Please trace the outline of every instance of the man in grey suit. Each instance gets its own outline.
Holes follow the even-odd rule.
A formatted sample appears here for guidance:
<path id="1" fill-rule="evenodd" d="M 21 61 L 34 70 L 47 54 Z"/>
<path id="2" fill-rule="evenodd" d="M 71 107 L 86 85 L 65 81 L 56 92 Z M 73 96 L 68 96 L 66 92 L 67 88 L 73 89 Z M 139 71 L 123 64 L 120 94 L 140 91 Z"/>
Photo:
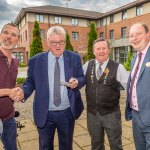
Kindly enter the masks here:
<path id="1" fill-rule="evenodd" d="M 132 25 L 130 30 L 129 33 L 129 40 L 131 44 L 131 45 L 137 52 L 131 63 L 131 71 L 128 82 L 127 93 L 126 110 L 125 114 L 126 120 L 131 120 L 132 118 L 133 129 L 133 133 L 136 149 L 137 150 L 150 150 L 150 35 L 148 27 L 145 23 L 137 23 L 133 25 Z"/>

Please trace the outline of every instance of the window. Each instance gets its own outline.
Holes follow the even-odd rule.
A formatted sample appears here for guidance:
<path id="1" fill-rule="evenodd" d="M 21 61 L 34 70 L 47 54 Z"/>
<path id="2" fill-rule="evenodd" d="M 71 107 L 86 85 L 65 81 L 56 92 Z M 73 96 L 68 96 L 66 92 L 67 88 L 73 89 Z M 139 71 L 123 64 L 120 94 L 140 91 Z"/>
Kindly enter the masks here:
<path id="1" fill-rule="evenodd" d="M 18 62 L 23 62 L 23 53 L 21 52 L 13 52 L 13 55 L 20 61 Z"/>
<path id="2" fill-rule="evenodd" d="M 42 39 L 45 39 L 45 30 L 44 29 L 40 29 L 40 35 Z"/>
<path id="3" fill-rule="evenodd" d="M 119 48 L 115 48 L 114 50 L 115 60 L 117 62 L 119 62 Z"/>
<path id="4" fill-rule="evenodd" d="M 78 40 L 79 36 L 79 33 L 77 32 L 72 32 L 72 39 L 74 40 Z"/>
<path id="5" fill-rule="evenodd" d="M 128 28 L 125 27 L 121 28 L 121 36 L 122 38 L 126 38 L 127 36 L 127 29 Z"/>
<path id="6" fill-rule="evenodd" d="M 78 19 L 74 18 L 72 20 L 72 25 L 74 26 L 78 26 Z"/>
<path id="7" fill-rule="evenodd" d="M 104 32 L 101 32 L 100 34 L 100 38 L 103 39 L 104 37 Z"/>
<path id="8" fill-rule="evenodd" d="M 87 26 L 89 27 L 91 23 L 93 20 L 87 20 Z"/>
<path id="9" fill-rule="evenodd" d="M 55 17 L 55 23 L 57 24 L 61 24 L 62 22 L 62 18 L 60 17 Z"/>
<path id="10" fill-rule="evenodd" d="M 110 39 L 114 39 L 114 30 L 110 30 Z"/>
<path id="11" fill-rule="evenodd" d="M 114 50 L 115 57 L 115 61 L 119 63 L 123 63 L 122 64 L 126 62 L 128 50 L 128 47 L 126 46 L 122 47 L 116 47 Z"/>
<path id="12" fill-rule="evenodd" d="M 103 26 L 104 24 L 104 23 L 103 19 L 100 19 L 100 26 Z"/>
<path id="13" fill-rule="evenodd" d="M 143 13 L 143 6 L 141 5 L 139 6 L 137 6 L 136 9 L 136 16 L 142 15 Z"/>
<path id="14" fill-rule="evenodd" d="M 125 10 L 123 11 L 122 12 L 122 20 L 128 19 L 127 18 L 127 11 Z"/>
<path id="15" fill-rule="evenodd" d="M 42 15 L 37 14 L 36 17 L 36 21 L 40 22 L 44 22 L 44 16 Z"/>
<path id="16" fill-rule="evenodd" d="M 110 23 L 113 23 L 114 21 L 114 15 L 111 15 L 110 18 Z"/>

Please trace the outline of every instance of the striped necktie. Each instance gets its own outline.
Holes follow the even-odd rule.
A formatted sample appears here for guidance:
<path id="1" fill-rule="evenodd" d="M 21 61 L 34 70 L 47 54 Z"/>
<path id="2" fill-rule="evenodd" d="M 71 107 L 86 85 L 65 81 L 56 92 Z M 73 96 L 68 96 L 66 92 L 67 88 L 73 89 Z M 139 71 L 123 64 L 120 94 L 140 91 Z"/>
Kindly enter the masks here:
<path id="1" fill-rule="evenodd" d="M 139 53 L 138 56 L 138 61 L 136 66 L 135 69 L 131 82 L 130 87 L 130 106 L 132 109 L 132 97 L 133 87 L 137 73 L 139 69 L 140 61 L 141 61 L 142 53 Z"/>

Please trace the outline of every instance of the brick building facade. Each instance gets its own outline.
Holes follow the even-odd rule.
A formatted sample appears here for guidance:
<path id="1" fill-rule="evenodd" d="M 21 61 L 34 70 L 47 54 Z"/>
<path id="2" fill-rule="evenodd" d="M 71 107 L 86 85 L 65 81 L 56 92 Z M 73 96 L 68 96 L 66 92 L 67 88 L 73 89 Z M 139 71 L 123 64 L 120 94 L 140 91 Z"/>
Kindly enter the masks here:
<path id="1" fill-rule="evenodd" d="M 150 0 L 137 0 L 133 2 L 118 8 L 106 13 L 102 13 L 90 11 L 68 8 L 59 7 L 55 6 L 42 6 L 34 7 L 22 8 L 15 20 L 15 23 L 19 26 L 21 35 L 20 42 L 17 48 L 21 47 L 23 51 L 14 50 L 16 55 L 18 59 L 26 64 L 28 60 L 30 49 L 30 45 L 32 41 L 32 33 L 34 26 L 34 20 L 38 21 L 40 25 L 41 34 L 44 51 L 48 50 L 46 42 L 46 34 L 49 27 L 56 25 L 60 25 L 64 27 L 70 35 L 70 39 L 75 51 L 82 55 L 85 55 L 87 51 L 87 47 L 89 27 L 90 22 L 92 21 L 95 23 L 98 37 L 104 38 L 109 40 L 112 46 L 113 59 L 118 62 L 125 62 L 127 53 L 131 48 L 128 42 L 128 32 L 131 25 L 136 22 L 144 22 L 150 27 Z"/>

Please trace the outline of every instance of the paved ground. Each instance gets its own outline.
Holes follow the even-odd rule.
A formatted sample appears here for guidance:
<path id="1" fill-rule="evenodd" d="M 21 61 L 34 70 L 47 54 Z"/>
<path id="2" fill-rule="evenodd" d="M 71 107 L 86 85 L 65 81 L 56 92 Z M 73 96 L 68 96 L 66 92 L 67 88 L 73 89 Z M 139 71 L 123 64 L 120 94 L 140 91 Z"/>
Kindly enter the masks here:
<path id="1" fill-rule="evenodd" d="M 15 104 L 16 110 L 19 110 L 20 114 L 20 117 L 17 118 L 18 121 L 20 121 L 21 125 L 26 126 L 20 130 L 18 128 L 18 136 L 17 140 L 18 146 L 18 150 L 38 150 L 38 136 L 36 127 L 33 122 L 32 111 L 32 106 L 33 94 L 28 101 L 24 104 L 19 103 Z M 81 116 L 76 122 L 75 130 L 74 134 L 73 147 L 74 150 L 91 150 L 90 138 L 87 129 L 86 118 L 86 106 L 84 89 L 81 90 L 85 106 L 85 110 L 83 112 Z M 131 121 L 129 122 L 125 121 L 124 117 L 125 97 L 125 92 L 121 92 L 121 98 L 120 102 L 122 117 L 122 126 L 123 134 L 122 132 L 123 149 L 126 150 L 135 150 L 133 139 L 132 130 L 132 126 Z M 55 136 L 55 150 L 58 150 L 58 144 L 57 133 Z M 109 145 L 107 138 L 107 136 L 105 142 L 106 150 L 110 150 Z M 0 142 L 0 150 L 3 150 L 2 144 Z"/>

